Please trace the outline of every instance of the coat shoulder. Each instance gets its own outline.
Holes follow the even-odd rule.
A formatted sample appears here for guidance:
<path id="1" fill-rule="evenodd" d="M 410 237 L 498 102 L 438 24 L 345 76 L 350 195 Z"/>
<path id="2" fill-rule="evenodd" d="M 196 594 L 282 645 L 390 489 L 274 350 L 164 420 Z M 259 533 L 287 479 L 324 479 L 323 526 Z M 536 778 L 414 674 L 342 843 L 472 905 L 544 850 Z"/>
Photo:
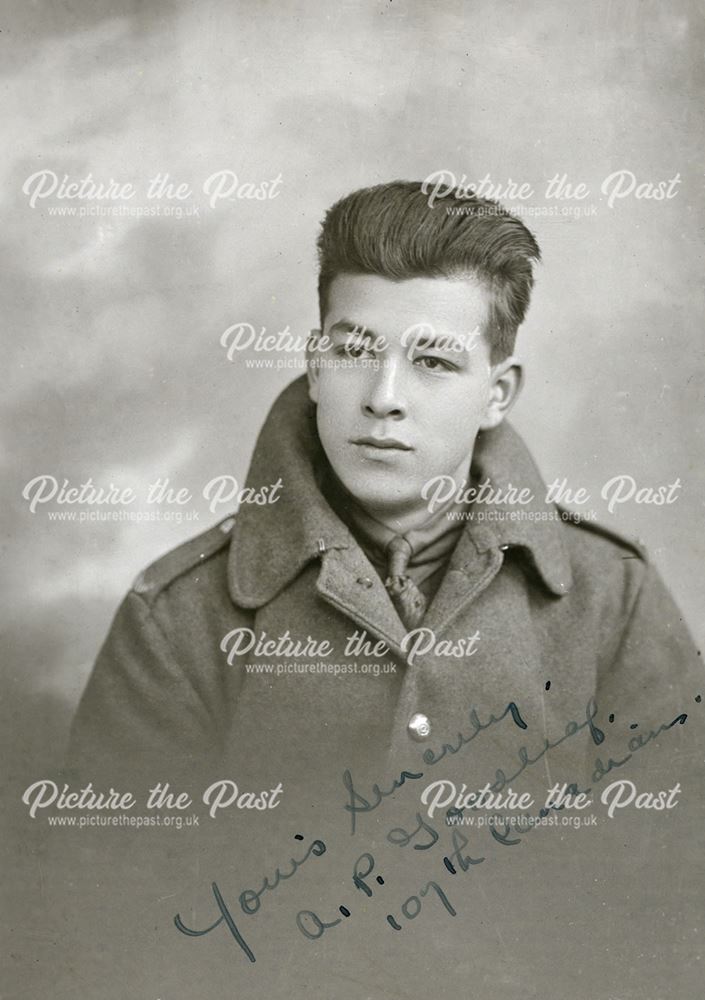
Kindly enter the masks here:
<path id="1" fill-rule="evenodd" d="M 218 524 L 171 550 L 151 564 L 138 575 L 131 588 L 131 592 L 138 594 L 150 605 L 154 603 L 161 593 L 175 581 L 203 568 L 212 560 L 228 549 L 234 518 L 230 517 Z"/>
<path id="2" fill-rule="evenodd" d="M 568 537 L 584 551 L 594 552 L 596 556 L 609 558 L 610 556 L 623 559 L 637 559 L 644 563 L 649 563 L 648 552 L 641 540 L 628 537 L 601 524 L 583 519 L 580 514 L 558 506 L 562 521 L 567 526 L 570 533 Z"/>

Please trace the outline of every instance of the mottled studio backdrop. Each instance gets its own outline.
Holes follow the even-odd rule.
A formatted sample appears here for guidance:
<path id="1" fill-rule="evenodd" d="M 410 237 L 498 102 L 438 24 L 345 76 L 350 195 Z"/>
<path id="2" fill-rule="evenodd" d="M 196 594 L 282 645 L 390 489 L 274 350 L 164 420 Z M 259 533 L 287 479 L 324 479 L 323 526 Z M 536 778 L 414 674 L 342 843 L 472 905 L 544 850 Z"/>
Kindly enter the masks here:
<path id="1" fill-rule="evenodd" d="M 63 749 L 68 721 L 119 599 L 145 563 L 226 515 L 232 503 L 211 510 L 202 490 L 217 475 L 244 480 L 256 433 L 275 395 L 302 368 L 247 368 L 256 351 L 228 356 L 220 337 L 234 323 L 302 335 L 316 320 L 314 239 L 324 208 L 352 188 L 395 178 L 420 179 L 443 170 L 465 184 L 528 185 L 532 195 L 504 201 L 523 210 L 544 251 L 534 301 L 519 341 L 529 376 L 514 418 L 549 481 L 558 476 L 591 491 L 591 504 L 609 527 L 644 539 L 696 634 L 702 639 L 703 552 L 702 111 L 702 10 L 697 2 L 427 2 L 309 3 L 68 0 L 54 3 L 16 0 L 3 4 L 0 38 L 3 107 L 1 269 L 5 326 L 3 397 L 3 699 L 11 776 L 23 786 Z M 131 520 L 103 521 L 87 516 L 106 507 L 37 501 L 34 514 L 22 490 L 37 477 L 78 488 L 83 482 L 134 490 Z M 610 515 L 599 493 L 604 482 L 623 473 L 641 487 L 681 483 L 675 504 L 658 507 L 625 502 Z M 192 493 L 186 504 L 146 501 L 150 484 Z M 563 186 L 549 198 L 545 186 L 556 175 Z"/>

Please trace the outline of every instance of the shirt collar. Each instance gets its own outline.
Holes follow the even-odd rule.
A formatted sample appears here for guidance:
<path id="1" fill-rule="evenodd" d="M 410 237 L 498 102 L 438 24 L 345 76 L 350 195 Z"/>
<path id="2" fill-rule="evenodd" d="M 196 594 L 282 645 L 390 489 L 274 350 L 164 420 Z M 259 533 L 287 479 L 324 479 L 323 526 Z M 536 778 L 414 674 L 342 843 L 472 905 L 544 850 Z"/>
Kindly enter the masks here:
<path id="1" fill-rule="evenodd" d="M 394 522 L 384 524 L 367 512 L 340 483 L 328 464 L 322 485 L 323 492 L 334 511 L 348 527 L 374 566 L 384 571 L 389 564 L 388 544 L 401 534 L 407 541 L 410 547 L 409 574 L 413 577 L 419 576 L 423 579 L 446 561 L 463 529 L 463 517 L 458 515 L 467 510 L 468 504 L 459 502 L 452 496 L 438 507 L 433 513 L 425 512 L 417 526 L 402 533 Z"/>
<path id="2" fill-rule="evenodd" d="M 267 603 L 299 575 L 306 565 L 331 549 L 346 549 L 357 545 L 352 535 L 331 508 L 320 489 L 316 474 L 324 457 L 316 429 L 315 410 L 308 397 L 305 375 L 289 385 L 274 403 L 257 441 L 246 484 L 253 495 L 282 478 L 276 502 L 264 504 L 244 503 L 239 507 L 232 532 L 228 572 L 231 597 L 238 606 L 254 609 Z M 522 439 L 505 423 L 497 429 L 479 434 L 473 458 L 473 477 L 480 482 L 488 478 L 495 488 L 528 487 L 533 499 L 526 505 L 502 503 L 483 504 L 481 510 L 491 515 L 481 520 L 470 518 L 465 528 L 480 551 L 493 547 L 523 549 L 545 586 L 556 595 L 564 595 L 572 584 L 569 561 L 562 538 L 562 525 L 555 507 L 544 502 L 545 486 Z"/>

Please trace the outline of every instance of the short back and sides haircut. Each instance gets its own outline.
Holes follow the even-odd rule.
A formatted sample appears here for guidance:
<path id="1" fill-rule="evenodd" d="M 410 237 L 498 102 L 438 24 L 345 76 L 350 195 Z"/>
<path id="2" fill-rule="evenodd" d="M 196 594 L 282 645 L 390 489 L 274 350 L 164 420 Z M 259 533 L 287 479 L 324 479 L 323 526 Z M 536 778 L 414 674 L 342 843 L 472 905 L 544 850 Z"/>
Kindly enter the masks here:
<path id="1" fill-rule="evenodd" d="M 532 263 L 540 260 L 540 250 L 534 237 L 522 222 L 494 201 L 475 196 L 471 191 L 454 191 L 435 203 L 424 191 L 422 182 L 395 181 L 355 191 L 336 202 L 325 215 L 318 240 L 319 272 L 318 294 L 322 325 L 327 309 L 327 296 L 330 285 L 337 274 L 371 274 L 398 281 L 419 277 L 474 278 L 480 280 L 489 291 L 490 303 L 486 333 L 489 339 L 492 363 L 498 363 L 513 352 L 518 327 L 525 317 L 533 284 Z"/>

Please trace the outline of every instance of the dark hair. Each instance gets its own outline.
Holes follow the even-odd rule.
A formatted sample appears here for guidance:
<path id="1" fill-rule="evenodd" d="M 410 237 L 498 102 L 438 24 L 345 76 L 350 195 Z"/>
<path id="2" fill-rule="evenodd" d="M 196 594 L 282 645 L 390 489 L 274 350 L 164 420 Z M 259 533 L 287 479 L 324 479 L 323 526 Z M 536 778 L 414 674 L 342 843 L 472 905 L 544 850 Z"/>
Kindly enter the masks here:
<path id="1" fill-rule="evenodd" d="M 326 213 L 317 243 L 320 267 L 318 289 L 321 324 L 326 316 L 328 287 L 338 273 L 373 274 L 393 280 L 402 280 L 423 276 L 450 277 L 475 276 L 484 283 L 490 294 L 488 334 L 494 364 L 513 352 L 517 330 L 525 316 L 533 285 L 532 262 L 540 260 L 540 250 L 533 236 L 523 223 L 496 202 L 475 196 L 471 191 L 457 189 L 443 195 L 443 201 L 437 204 L 426 193 L 422 182 L 395 181 L 354 191 L 335 203 Z"/>

